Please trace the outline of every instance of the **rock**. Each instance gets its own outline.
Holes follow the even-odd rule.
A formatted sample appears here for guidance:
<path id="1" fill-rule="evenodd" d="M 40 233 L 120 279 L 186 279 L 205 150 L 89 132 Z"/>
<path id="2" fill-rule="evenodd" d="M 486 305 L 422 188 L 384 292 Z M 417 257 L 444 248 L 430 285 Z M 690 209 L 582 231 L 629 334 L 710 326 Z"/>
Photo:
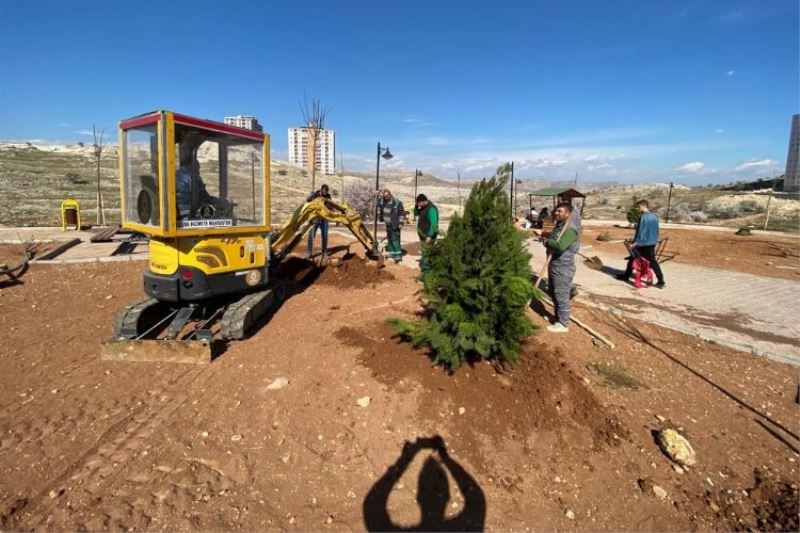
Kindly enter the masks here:
<path id="1" fill-rule="evenodd" d="M 572 510 L 568 509 L 567 509 L 565 513 L 566 518 L 567 518 L 570 520 L 574 520 L 575 518 L 575 514 Z"/>
<path id="2" fill-rule="evenodd" d="M 347 492 L 347 498 L 354 499 L 356 498 L 356 493 L 353 491 L 351 490 Z"/>
<path id="3" fill-rule="evenodd" d="M 243 438 L 243 436 L 239 434 L 236 434 L 231 436 L 231 441 L 238 442 L 236 441 L 241 441 Z"/>
<path id="4" fill-rule="evenodd" d="M 56 388 L 49 391 L 53 394 L 57 394 L 59 391 L 60 390 Z"/>
<path id="5" fill-rule="evenodd" d="M 684 473 L 684 469 L 679 465 L 675 464 L 674 466 L 673 464 L 673 469 L 675 472 L 679 474 L 683 474 Z"/>
<path id="6" fill-rule="evenodd" d="M 267 386 L 267 390 L 277 390 L 281 389 L 285 387 L 289 384 L 289 380 L 282 376 L 275 379 Z"/>
<path id="7" fill-rule="evenodd" d="M 667 496 L 667 492 L 661 487 L 657 485 L 652 486 L 652 490 L 656 496 L 659 500 L 665 500 Z"/>
<path id="8" fill-rule="evenodd" d="M 114 296 L 110 294 L 106 296 L 105 299 L 108 300 L 112 299 L 113 297 Z"/>
<path id="9" fill-rule="evenodd" d="M 674 429 L 666 429 L 658 433 L 658 444 L 662 451 L 673 461 L 683 466 L 693 466 L 696 462 L 696 454 L 689 441 Z"/>
<path id="10" fill-rule="evenodd" d="M 329 515 L 326 520 L 326 524 L 332 524 L 334 520 L 333 516 L 331 515 Z"/>
<path id="11" fill-rule="evenodd" d="M 663 422 L 667 419 L 661 415 L 655 415 L 655 417 L 660 421 L 658 422 Z"/>
<path id="12" fill-rule="evenodd" d="M 203 431 L 201 434 L 202 437 L 205 438 L 209 437 L 209 432 L 207 431 Z"/>
<path id="13" fill-rule="evenodd" d="M 464 415 L 466 411 L 467 410 L 463 407 L 459 407 L 458 411 L 459 415 Z"/>
<path id="14" fill-rule="evenodd" d="M 713 502 L 709 502 L 709 507 L 716 513 L 720 512 L 720 508 Z"/>
<path id="15" fill-rule="evenodd" d="M 371 398 L 369 396 L 365 396 L 356 400 L 356 402 L 360 407 L 365 408 L 369 406 L 371 402 Z"/>

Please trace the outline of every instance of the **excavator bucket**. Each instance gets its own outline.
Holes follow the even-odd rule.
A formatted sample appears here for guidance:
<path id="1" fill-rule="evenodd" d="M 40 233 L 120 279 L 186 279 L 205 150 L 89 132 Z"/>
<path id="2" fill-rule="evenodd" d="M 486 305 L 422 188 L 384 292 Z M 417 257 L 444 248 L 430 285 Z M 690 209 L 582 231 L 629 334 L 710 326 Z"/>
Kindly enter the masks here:
<path id="1" fill-rule="evenodd" d="M 101 356 L 104 360 L 190 363 L 199 364 L 210 363 L 215 355 L 215 342 L 210 342 L 195 340 L 160 340 L 112 339 L 101 342 Z"/>

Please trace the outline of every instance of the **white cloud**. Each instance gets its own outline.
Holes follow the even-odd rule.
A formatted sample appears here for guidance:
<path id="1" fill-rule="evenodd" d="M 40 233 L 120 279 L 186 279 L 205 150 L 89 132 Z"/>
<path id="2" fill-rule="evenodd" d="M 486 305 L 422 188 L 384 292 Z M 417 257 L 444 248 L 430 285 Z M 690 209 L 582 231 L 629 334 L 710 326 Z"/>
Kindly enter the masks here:
<path id="1" fill-rule="evenodd" d="M 695 173 L 700 172 L 706 165 L 702 162 L 698 161 L 694 161 L 681 166 L 676 169 L 678 172 Z"/>
<path id="2" fill-rule="evenodd" d="M 584 161 L 588 163 L 594 162 L 599 160 L 600 158 L 596 153 L 585 158 Z"/>
<path id="3" fill-rule="evenodd" d="M 728 70 L 726 73 L 727 76 L 730 77 L 735 75 L 736 71 L 731 69 L 732 70 Z"/>
<path id="4" fill-rule="evenodd" d="M 413 117 L 409 117 L 407 118 L 401 119 L 401 122 L 408 124 L 422 127 L 435 125 L 435 123 L 425 120 Z"/>
<path id="5" fill-rule="evenodd" d="M 540 158 L 530 161 L 523 161 L 521 166 L 531 168 L 547 168 L 563 166 L 569 162 L 566 160 L 556 160 L 544 158 Z"/>
<path id="6" fill-rule="evenodd" d="M 93 136 L 93 134 L 92 130 L 87 130 L 83 129 L 85 130 L 75 130 L 73 133 L 81 135 L 92 136 Z"/>
<path id="7" fill-rule="evenodd" d="M 721 128 L 717 128 L 716 130 L 715 128 L 715 133 L 719 134 L 723 134 L 725 131 L 725 130 Z"/>
<path id="8" fill-rule="evenodd" d="M 769 159 L 755 160 L 757 159 L 750 159 L 744 161 L 734 169 L 738 172 L 759 169 L 760 169 L 777 165 L 776 161 Z"/>
<path id="9" fill-rule="evenodd" d="M 70 124 L 66 123 L 65 123 L 61 122 L 63 123 L 58 123 L 58 126 L 63 127 L 70 127 Z"/>

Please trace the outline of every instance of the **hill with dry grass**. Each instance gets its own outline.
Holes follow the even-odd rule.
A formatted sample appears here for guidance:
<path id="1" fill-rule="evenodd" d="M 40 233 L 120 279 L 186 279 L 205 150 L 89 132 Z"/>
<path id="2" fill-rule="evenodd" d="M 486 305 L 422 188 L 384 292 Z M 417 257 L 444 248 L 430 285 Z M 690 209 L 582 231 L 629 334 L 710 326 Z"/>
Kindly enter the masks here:
<path id="1" fill-rule="evenodd" d="M 91 223 L 96 222 L 96 172 L 92 146 L 74 145 L 46 145 L 0 142 L 0 225 L 15 226 L 60 225 L 60 204 L 65 199 L 76 199 L 81 203 L 84 221 Z M 763 226 L 769 195 L 733 193 L 716 188 L 679 186 L 672 190 L 670 221 L 701 224 L 746 225 Z M 625 220 L 625 213 L 635 198 L 647 198 L 660 216 L 665 219 L 669 190 L 668 184 L 622 185 L 606 184 L 579 184 L 579 188 L 588 194 L 583 217 L 587 219 Z M 311 176 L 306 170 L 282 161 L 273 160 L 271 164 L 272 222 L 279 225 L 304 201 L 311 188 Z M 474 180 L 463 180 L 461 185 L 425 172 L 418 182 L 417 191 L 424 193 L 439 206 L 443 217 L 447 217 L 465 201 Z M 101 164 L 101 185 L 108 224 L 119 223 L 119 182 L 118 151 L 114 145 L 104 149 Z M 800 203 L 797 198 L 775 197 L 770 200 L 770 228 L 797 231 L 800 224 Z M 317 185 L 328 183 L 335 199 L 339 200 L 355 189 L 374 189 L 374 173 L 349 173 L 343 176 L 317 176 Z M 390 188 L 409 210 L 414 206 L 414 171 L 381 170 L 381 187 Z M 528 194 L 541 188 L 562 185 L 569 188 L 570 183 L 539 180 L 523 180 L 517 187 L 515 204 L 517 216 L 523 216 L 529 204 L 539 208 L 552 205 L 552 198 L 536 197 L 529 198 Z"/>

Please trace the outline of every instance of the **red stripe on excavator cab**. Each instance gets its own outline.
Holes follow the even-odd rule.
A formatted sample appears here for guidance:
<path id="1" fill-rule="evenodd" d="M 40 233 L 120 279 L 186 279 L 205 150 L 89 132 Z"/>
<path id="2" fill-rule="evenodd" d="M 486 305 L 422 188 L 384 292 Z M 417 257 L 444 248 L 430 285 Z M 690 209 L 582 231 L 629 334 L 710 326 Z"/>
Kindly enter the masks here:
<path id="1" fill-rule="evenodd" d="M 157 122 L 160 118 L 161 114 L 157 112 L 152 114 L 132 118 L 126 120 L 120 121 L 119 125 L 121 129 L 128 129 Z"/>
<path id="2" fill-rule="evenodd" d="M 263 133 L 260 133 L 249 130 L 236 127 L 213 121 L 202 119 L 198 119 L 191 117 L 174 113 L 174 118 L 175 122 L 185 124 L 232 134 L 257 140 L 263 140 Z"/>

